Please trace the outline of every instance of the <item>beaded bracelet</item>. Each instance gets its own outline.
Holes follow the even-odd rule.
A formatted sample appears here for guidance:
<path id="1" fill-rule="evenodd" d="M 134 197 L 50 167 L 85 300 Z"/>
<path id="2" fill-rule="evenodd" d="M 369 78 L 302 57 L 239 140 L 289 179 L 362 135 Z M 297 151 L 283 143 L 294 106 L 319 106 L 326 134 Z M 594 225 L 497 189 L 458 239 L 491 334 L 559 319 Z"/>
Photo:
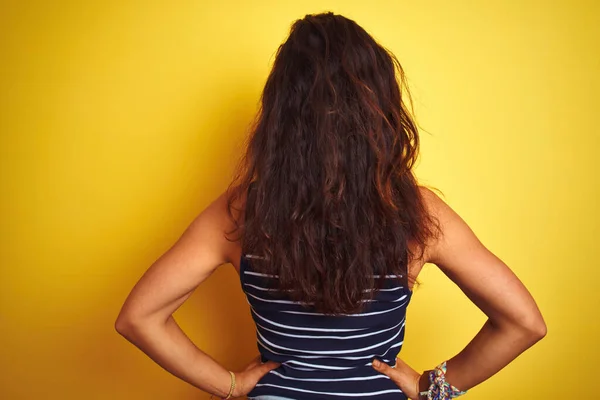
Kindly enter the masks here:
<path id="1" fill-rule="evenodd" d="M 419 396 L 427 396 L 427 400 L 445 400 L 454 398 L 467 393 L 467 391 L 462 391 L 445 381 L 445 374 L 447 370 L 446 361 L 444 361 L 428 373 L 430 385 L 427 391 L 419 392 Z"/>

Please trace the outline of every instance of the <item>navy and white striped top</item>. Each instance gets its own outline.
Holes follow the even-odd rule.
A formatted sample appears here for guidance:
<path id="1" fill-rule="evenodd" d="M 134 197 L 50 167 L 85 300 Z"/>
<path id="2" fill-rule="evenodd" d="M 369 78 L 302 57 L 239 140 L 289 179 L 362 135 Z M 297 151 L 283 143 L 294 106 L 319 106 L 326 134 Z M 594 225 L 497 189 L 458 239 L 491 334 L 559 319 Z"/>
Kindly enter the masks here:
<path id="1" fill-rule="evenodd" d="M 384 288 L 378 292 L 361 313 L 338 316 L 324 315 L 293 301 L 270 295 L 269 280 L 277 279 L 277 275 L 268 275 L 255 272 L 251 270 L 251 258 L 256 256 L 247 254 L 242 256 L 240 263 L 240 277 L 242 288 L 247 298 L 256 327 L 258 348 L 264 362 L 271 360 L 281 363 L 279 367 L 266 374 L 248 395 L 249 399 L 266 395 L 279 396 L 299 400 L 320 400 L 352 398 L 380 400 L 407 400 L 406 396 L 391 379 L 373 369 L 371 364 L 374 357 L 395 367 L 396 357 L 402 346 L 405 332 L 406 309 L 413 293 L 409 289 L 400 285 L 398 276 L 390 275 L 386 276 Z"/>

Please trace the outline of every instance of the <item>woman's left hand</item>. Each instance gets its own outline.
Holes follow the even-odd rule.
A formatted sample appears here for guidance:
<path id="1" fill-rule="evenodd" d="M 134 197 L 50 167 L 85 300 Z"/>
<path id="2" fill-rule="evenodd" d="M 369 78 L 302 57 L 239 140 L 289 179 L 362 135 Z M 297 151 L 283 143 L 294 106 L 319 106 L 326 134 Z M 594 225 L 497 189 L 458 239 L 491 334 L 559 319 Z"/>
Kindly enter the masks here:
<path id="1" fill-rule="evenodd" d="M 261 361 L 261 356 L 259 355 L 248 364 L 242 372 L 236 373 L 236 386 L 232 397 L 239 397 L 244 396 L 250 392 L 256 385 L 260 379 L 270 371 L 280 366 L 280 364 L 272 361 L 267 361 L 264 365 Z"/>
<path id="2" fill-rule="evenodd" d="M 373 360 L 373 368 L 386 375 L 411 399 L 417 400 L 419 398 L 418 393 L 419 389 L 417 383 L 421 375 L 402 360 L 400 358 L 396 358 L 396 367 L 392 368 L 387 364 L 378 360 Z"/>

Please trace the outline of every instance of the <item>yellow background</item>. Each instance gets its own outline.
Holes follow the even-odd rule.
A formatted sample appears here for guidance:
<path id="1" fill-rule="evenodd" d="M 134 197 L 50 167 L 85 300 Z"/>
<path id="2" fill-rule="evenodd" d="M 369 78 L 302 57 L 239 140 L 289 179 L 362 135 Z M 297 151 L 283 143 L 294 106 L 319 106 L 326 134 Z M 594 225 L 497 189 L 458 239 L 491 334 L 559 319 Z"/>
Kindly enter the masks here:
<path id="1" fill-rule="evenodd" d="M 460 213 L 489 248 L 510 265 L 534 295 L 546 319 L 549 335 L 502 371 L 468 393 L 464 399 L 600 398 L 600 394 L 584 394 L 598 359 L 599 187 L 595 157 L 600 145 L 598 122 L 600 82 L 600 7 L 596 1 L 277 1 L 2 1 L 0 13 L 0 134 L 1 221 L 0 276 L 0 399 L 204 399 L 209 397 L 166 373 L 114 331 L 113 324 L 123 300 L 143 271 L 176 240 L 188 223 L 226 187 L 275 51 L 293 20 L 311 12 L 330 10 L 352 17 L 398 56 L 409 78 L 422 135 L 422 157 L 417 169 L 422 182 L 442 189 L 446 201 Z M 403 358 L 417 369 L 429 368 L 460 351 L 483 324 L 485 317 L 435 266 L 426 267 L 410 308 Z M 256 354 L 253 326 L 233 267 L 221 267 L 177 313 L 178 321 L 199 346 L 230 368 L 239 368 Z"/>

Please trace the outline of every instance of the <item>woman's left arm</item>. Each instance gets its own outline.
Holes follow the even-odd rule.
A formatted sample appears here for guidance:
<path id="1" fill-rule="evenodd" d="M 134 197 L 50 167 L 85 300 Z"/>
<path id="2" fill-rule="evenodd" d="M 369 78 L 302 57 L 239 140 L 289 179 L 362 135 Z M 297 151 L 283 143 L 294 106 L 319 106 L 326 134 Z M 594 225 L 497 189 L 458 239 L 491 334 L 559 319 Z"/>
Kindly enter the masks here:
<path id="1" fill-rule="evenodd" d="M 129 294 L 115 322 L 115 328 L 119 333 L 136 346 L 167 371 L 198 388 L 217 396 L 225 397 L 229 393 L 231 376 L 227 370 L 208 355 L 195 346 L 178 325 L 172 315 L 191 295 L 197 286 L 212 274 L 215 269 L 224 263 L 230 263 L 235 244 L 224 237 L 224 232 L 230 231 L 233 225 L 227 213 L 227 198 L 225 192 L 198 215 L 173 246 L 151 265 Z M 233 397 L 244 395 L 249 392 L 260 378 L 270 370 L 278 366 L 274 362 L 263 363 L 236 374 L 236 389 Z"/>

